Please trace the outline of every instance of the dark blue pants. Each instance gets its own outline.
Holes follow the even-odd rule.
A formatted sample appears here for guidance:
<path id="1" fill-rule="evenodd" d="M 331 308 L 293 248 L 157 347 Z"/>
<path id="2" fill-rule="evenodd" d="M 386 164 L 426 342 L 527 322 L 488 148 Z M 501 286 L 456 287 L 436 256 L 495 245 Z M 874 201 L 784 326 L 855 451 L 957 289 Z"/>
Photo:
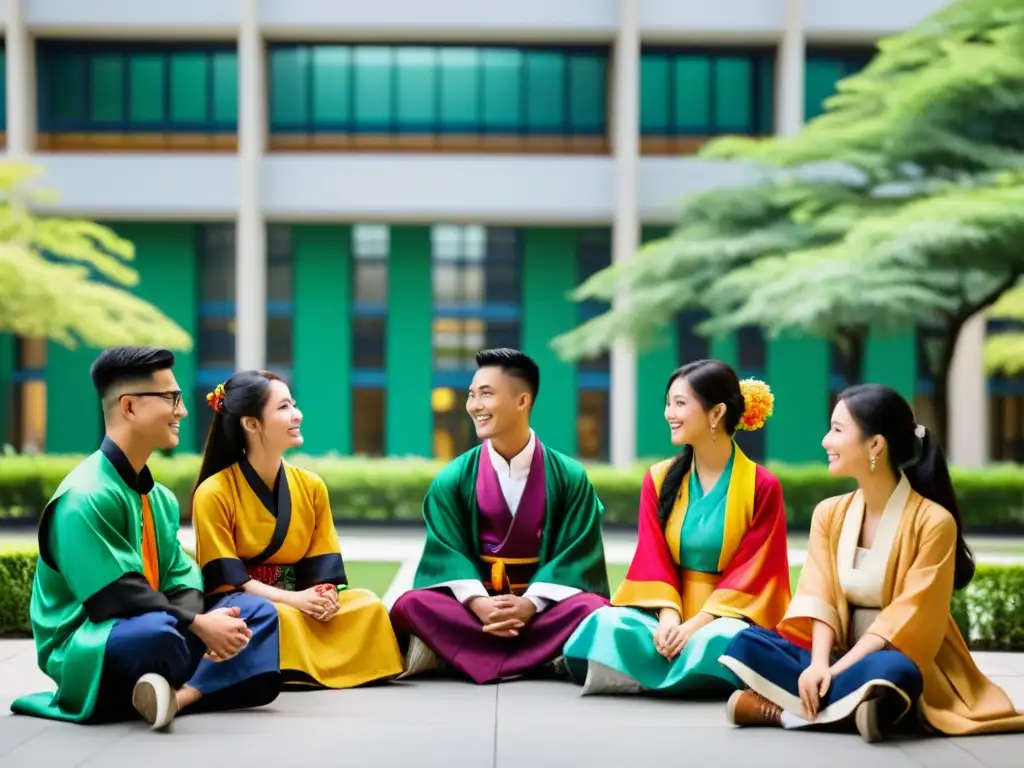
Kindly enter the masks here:
<path id="1" fill-rule="evenodd" d="M 175 690 L 187 684 L 204 695 L 184 712 L 191 713 L 258 707 L 269 703 L 277 697 L 281 686 L 278 615 L 273 603 L 255 596 L 238 593 L 222 598 L 213 608 L 238 607 L 252 634 L 248 647 L 229 661 L 215 662 L 203 658 L 206 648 L 200 639 L 190 632 L 178 632 L 175 618 L 165 612 L 153 612 L 116 622 L 108 638 L 99 692 L 93 719 L 100 722 L 122 721 L 139 717 L 131 703 L 133 687 L 142 674 L 153 673 L 163 676 Z"/>

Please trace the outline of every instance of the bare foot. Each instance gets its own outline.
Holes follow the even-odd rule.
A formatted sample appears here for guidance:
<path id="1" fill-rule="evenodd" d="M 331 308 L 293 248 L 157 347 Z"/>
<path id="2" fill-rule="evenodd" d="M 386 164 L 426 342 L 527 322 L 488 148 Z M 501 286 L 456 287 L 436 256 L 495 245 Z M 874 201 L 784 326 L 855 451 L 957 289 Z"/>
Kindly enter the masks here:
<path id="1" fill-rule="evenodd" d="M 177 706 L 177 710 L 180 711 L 197 702 L 202 696 L 201 692 L 196 689 L 186 685 L 175 692 L 175 698 Z"/>

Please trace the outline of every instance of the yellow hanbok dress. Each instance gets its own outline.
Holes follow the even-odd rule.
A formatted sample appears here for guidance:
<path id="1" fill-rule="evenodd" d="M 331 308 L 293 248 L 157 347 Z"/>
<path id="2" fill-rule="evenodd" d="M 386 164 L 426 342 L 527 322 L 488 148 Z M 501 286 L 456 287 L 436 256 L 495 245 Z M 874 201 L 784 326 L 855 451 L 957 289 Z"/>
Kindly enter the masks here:
<path id="1" fill-rule="evenodd" d="M 402 656 L 385 606 L 373 592 L 348 586 L 326 485 L 319 476 L 283 462 L 272 490 L 245 459 L 206 479 L 194 492 L 192 511 L 197 560 L 202 569 L 206 596 L 219 599 L 224 593 L 243 590 L 246 582 L 253 578 L 279 588 L 300 591 L 325 583 L 337 586 L 340 610 L 332 619 L 323 623 L 284 603 L 275 603 L 280 619 L 280 663 L 285 684 L 291 687 L 322 687 L 340 689 L 397 676 L 402 670 Z"/>

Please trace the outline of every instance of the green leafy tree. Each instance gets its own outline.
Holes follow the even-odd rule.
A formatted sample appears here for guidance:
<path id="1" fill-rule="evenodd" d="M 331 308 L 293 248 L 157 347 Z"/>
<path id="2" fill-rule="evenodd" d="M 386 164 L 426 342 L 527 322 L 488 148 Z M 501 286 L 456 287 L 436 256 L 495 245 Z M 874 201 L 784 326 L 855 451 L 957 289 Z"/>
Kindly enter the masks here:
<path id="1" fill-rule="evenodd" d="M 139 281 L 138 273 L 129 265 L 134 257 L 134 245 L 105 227 L 91 222 L 40 216 L 32 213 L 32 205 L 49 199 L 49 194 L 31 189 L 30 184 L 39 174 L 39 169 L 18 163 L 0 163 L 0 330 L 29 338 L 48 339 L 73 349 L 82 343 L 93 348 L 126 344 L 156 345 L 176 349 L 191 349 L 192 341 L 187 333 L 155 307 L 129 292 Z"/>
<path id="2" fill-rule="evenodd" d="M 820 335 L 838 342 L 849 380 L 858 380 L 864 341 L 870 331 L 889 331 L 927 324 L 941 329 L 934 370 L 938 431 L 945 436 L 948 404 L 947 375 L 960 329 L 971 316 L 989 306 L 1024 274 L 1024 175 L 1024 6 L 1015 0 L 961 0 L 905 34 L 882 41 L 875 59 L 860 73 L 842 82 L 823 114 L 797 135 L 764 139 L 729 137 L 708 144 L 705 157 L 756 163 L 765 169 L 765 180 L 755 187 L 711 191 L 687 202 L 677 230 L 633 259 L 595 276 L 578 290 L 578 298 L 604 296 L 621 289 L 631 290 L 630 305 L 641 317 L 614 310 L 556 340 L 558 351 L 570 358 L 597 353 L 619 336 L 657 328 L 682 307 L 703 306 L 713 317 L 700 330 L 710 334 L 758 324 L 771 336 L 789 330 Z M 711 198 L 725 218 L 710 225 L 695 218 Z M 730 238 L 763 246 L 743 249 L 742 257 L 725 260 Z M 752 197 L 760 215 L 745 218 L 732 209 L 745 204 Z M 650 301 L 645 296 L 654 293 L 674 300 Z"/>

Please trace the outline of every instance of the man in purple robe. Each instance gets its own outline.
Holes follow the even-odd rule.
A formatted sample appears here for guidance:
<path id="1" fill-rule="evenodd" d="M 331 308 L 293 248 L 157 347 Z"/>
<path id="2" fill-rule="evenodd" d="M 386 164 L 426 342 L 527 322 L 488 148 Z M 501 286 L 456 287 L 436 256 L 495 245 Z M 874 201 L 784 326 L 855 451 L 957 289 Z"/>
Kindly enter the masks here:
<path id="1" fill-rule="evenodd" d="M 564 644 L 582 620 L 610 602 L 601 526 L 602 506 L 582 464 L 542 444 L 530 428 L 529 417 L 539 390 L 540 374 L 536 362 L 518 350 L 496 349 L 480 351 L 466 406 L 482 444 L 457 457 L 436 476 L 422 504 L 427 538 L 412 590 L 401 596 L 391 609 L 392 623 L 406 653 L 404 677 L 445 666 L 481 685 L 556 668 Z"/>

